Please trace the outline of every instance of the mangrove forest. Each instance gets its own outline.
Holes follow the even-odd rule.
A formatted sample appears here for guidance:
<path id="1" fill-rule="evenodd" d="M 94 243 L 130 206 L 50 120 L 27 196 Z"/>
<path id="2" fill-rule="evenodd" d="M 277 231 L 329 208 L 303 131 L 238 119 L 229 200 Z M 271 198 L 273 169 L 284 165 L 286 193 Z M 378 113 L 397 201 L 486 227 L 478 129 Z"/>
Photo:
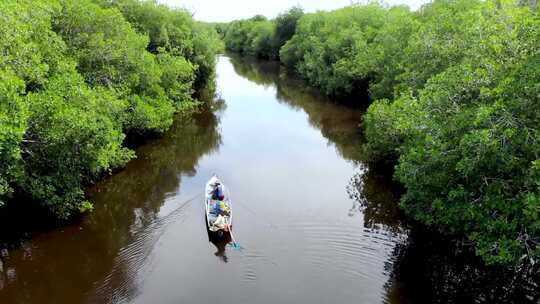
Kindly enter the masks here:
<path id="1" fill-rule="evenodd" d="M 0 13 L 0 304 L 107 303 L 297 303 L 301 304 L 356 303 L 415 304 L 420 303 L 540 303 L 540 6 L 536 0 L 297 0 L 262 1 L 163 0 L 1 0 Z"/>

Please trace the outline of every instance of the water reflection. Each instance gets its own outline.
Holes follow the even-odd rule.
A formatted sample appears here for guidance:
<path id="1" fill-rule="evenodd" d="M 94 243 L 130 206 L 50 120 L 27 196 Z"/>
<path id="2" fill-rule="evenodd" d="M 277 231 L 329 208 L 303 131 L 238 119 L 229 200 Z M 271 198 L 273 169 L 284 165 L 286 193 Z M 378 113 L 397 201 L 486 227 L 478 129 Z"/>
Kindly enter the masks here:
<path id="1" fill-rule="evenodd" d="M 230 53 L 231 62 L 236 72 L 254 82 L 267 87 L 276 87 L 276 99 L 294 109 L 301 109 L 307 114 L 309 123 L 314 127 L 319 129 L 330 145 L 334 145 L 342 157 L 354 163 L 357 167 L 357 172 L 352 178 L 346 190 L 353 203 L 349 212 L 350 216 L 362 215 L 365 228 L 393 231 L 398 234 L 403 234 L 407 232 L 402 227 L 402 215 L 398 206 L 400 187 L 388 177 L 391 173 L 379 168 L 377 170 L 368 168 L 362 161 L 362 148 L 363 138 L 359 124 L 363 110 L 347 106 L 336 105 L 333 101 L 322 95 L 316 90 L 308 86 L 301 80 L 291 75 L 276 62 L 268 61 L 261 61 L 251 58 L 240 57 Z"/>
<path id="2" fill-rule="evenodd" d="M 458 244 L 436 233 L 428 231 L 420 227 L 416 227 L 411 230 L 407 243 L 397 245 L 393 252 L 394 263 L 391 269 L 391 277 L 386 286 L 390 303 L 536 303 L 540 303 L 540 272 L 538 267 L 509 269 L 502 267 L 485 266 L 469 247 Z"/>
<path id="3" fill-rule="evenodd" d="M 276 99 L 280 102 L 287 105 L 292 109 L 302 110 L 307 114 L 310 125 L 319 130 L 324 137 L 328 139 L 328 145 L 334 145 L 341 156 L 346 159 L 358 164 L 362 158 L 361 145 L 363 137 L 359 126 L 362 110 L 357 108 L 337 104 L 323 95 L 318 91 L 308 86 L 301 80 L 291 75 L 276 62 L 268 61 L 261 61 L 230 54 L 231 63 L 237 73 L 260 85 L 267 87 L 274 87 L 276 91 Z"/>
<path id="4" fill-rule="evenodd" d="M 385 303 L 540 303 L 540 267 L 510 268 L 488 266 L 476 255 L 470 246 L 453 240 L 416 223 L 406 223 L 401 211 L 398 207 L 400 191 L 400 187 L 388 179 L 388 173 L 381 173 L 361 166 L 360 172 L 353 177 L 348 187 L 348 193 L 355 202 L 351 210 L 351 216 L 363 214 L 365 228 L 392 232 L 402 236 L 401 241 L 397 242 L 384 270 L 389 274 L 389 279 L 385 286 L 386 292 Z"/>
<path id="5" fill-rule="evenodd" d="M 89 189 L 89 197 L 95 204 L 94 212 L 57 230 L 35 234 L 26 240 L 0 244 L 2 255 L 0 273 L 0 303 L 57 303 L 61 300 L 66 303 L 82 303 L 88 293 L 105 280 L 110 283 L 109 288 L 118 287 L 113 299 L 109 298 L 113 302 L 127 295 L 137 294 L 138 282 L 134 281 L 134 267 L 129 263 L 141 263 L 154 245 L 164 224 L 181 215 L 181 208 L 162 217 L 164 204 L 173 209 L 184 203 L 172 198 L 182 191 L 179 187 L 182 177 L 195 174 L 198 159 L 219 148 L 221 137 L 217 130 L 218 116 L 207 110 L 203 110 L 193 118 L 179 117 L 173 127 L 163 138 L 151 142 L 137 149 L 138 158 L 129 163 L 125 169 Z M 212 106 L 219 108 L 219 103 Z"/>
<path id="6" fill-rule="evenodd" d="M 208 234 L 208 238 L 210 243 L 211 243 L 216 247 L 216 251 L 214 254 L 217 258 L 227 264 L 228 260 L 228 259 L 226 251 L 227 245 L 229 245 L 232 241 L 231 236 L 228 234 L 223 235 L 222 237 L 218 237 L 214 236 L 209 233 Z"/>
<path id="7" fill-rule="evenodd" d="M 348 215 L 353 216 L 362 215 L 364 220 L 364 228 L 383 230 L 404 235 L 409 232 L 404 227 L 403 216 L 399 207 L 399 186 L 388 178 L 387 174 L 381 173 L 376 170 L 370 170 L 366 165 L 361 165 L 358 172 L 352 177 L 347 188 L 348 193 L 353 202 L 353 204 Z"/>

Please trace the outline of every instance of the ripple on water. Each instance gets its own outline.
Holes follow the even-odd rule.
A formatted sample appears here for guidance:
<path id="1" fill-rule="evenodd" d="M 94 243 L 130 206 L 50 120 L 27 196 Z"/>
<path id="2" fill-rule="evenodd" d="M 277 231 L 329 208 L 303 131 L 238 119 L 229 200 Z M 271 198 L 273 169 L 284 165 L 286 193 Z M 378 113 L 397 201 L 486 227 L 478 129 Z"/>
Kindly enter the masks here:
<path id="1" fill-rule="evenodd" d="M 141 277 L 141 271 L 147 268 L 150 255 L 155 245 L 169 224 L 185 220 L 192 209 L 192 204 L 184 203 L 170 213 L 165 216 L 156 218 L 147 225 L 141 226 L 141 221 L 136 221 L 130 231 L 134 239 L 119 251 L 111 271 L 103 280 L 95 283 L 96 287 L 93 294 L 89 298 L 89 303 L 125 303 L 135 298 L 138 294 L 137 278 Z M 137 211 L 134 216 L 138 216 Z"/>
<path id="2" fill-rule="evenodd" d="M 332 272 L 337 272 L 345 275 L 351 279 L 359 279 L 374 280 L 383 284 L 389 277 L 384 270 L 396 243 L 404 240 L 405 236 L 382 230 L 365 229 L 360 225 L 356 225 L 349 222 L 337 222 L 322 218 L 314 218 L 309 221 L 291 220 L 291 224 L 287 225 L 287 228 L 304 237 L 303 244 L 304 258 L 307 263 L 313 266 L 317 271 L 325 273 Z"/>
<path id="3" fill-rule="evenodd" d="M 258 277 L 257 272 L 257 268 L 263 266 L 277 266 L 277 263 L 270 257 L 261 251 L 250 249 L 249 244 L 247 248 L 243 248 L 241 252 L 242 266 L 242 283 L 255 283 Z"/>

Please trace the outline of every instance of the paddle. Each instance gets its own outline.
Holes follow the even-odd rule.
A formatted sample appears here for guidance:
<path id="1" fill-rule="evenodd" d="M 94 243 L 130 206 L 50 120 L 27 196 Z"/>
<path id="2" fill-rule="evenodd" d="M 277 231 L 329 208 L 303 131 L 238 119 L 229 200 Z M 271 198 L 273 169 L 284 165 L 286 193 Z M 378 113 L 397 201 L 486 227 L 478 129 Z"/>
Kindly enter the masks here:
<path id="1" fill-rule="evenodd" d="M 229 225 L 229 232 L 233 243 L 232 244 L 232 248 L 236 250 L 240 250 L 241 249 L 240 244 L 239 244 L 236 242 L 234 237 L 233 234 L 231 225 Z"/>

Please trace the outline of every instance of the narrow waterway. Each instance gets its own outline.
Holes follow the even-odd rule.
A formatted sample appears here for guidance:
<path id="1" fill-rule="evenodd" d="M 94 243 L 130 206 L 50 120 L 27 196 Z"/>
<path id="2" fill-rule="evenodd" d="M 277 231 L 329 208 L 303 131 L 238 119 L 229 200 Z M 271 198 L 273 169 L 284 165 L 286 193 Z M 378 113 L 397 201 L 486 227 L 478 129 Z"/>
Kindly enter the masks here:
<path id="1" fill-rule="evenodd" d="M 94 212 L 65 227 L 22 238 L 17 246 L 5 243 L 0 252 L 0 303 L 310 303 L 412 303 L 435 298 L 444 300 L 447 294 L 436 292 L 438 285 L 443 292 L 448 286 L 425 276 L 427 271 L 420 252 L 424 245 L 411 244 L 408 231 L 402 228 L 397 211 L 397 191 L 388 179 L 367 169 L 361 162 L 360 131 L 361 114 L 359 110 L 332 103 L 281 70 L 278 64 L 221 56 L 217 67 L 219 99 L 213 103 L 213 111 L 203 112 L 192 119 L 180 118 L 165 136 L 138 149 L 138 157 L 123 170 L 93 187 L 88 194 L 95 205 Z M 235 250 L 225 243 L 209 243 L 203 216 L 203 185 L 213 173 L 217 173 L 231 190 L 235 223 L 235 236 L 242 249 Z M 470 295 L 478 291 L 471 285 Z M 425 295 L 417 294 L 424 288 Z"/>

